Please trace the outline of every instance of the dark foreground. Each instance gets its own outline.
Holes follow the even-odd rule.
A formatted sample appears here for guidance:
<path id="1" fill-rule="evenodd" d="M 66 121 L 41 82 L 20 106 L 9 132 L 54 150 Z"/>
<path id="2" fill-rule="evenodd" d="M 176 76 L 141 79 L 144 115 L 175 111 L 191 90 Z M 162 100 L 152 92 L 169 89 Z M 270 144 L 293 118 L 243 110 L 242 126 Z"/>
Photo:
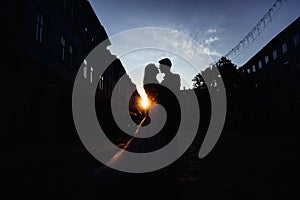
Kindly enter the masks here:
<path id="1" fill-rule="evenodd" d="M 5 186 L 1 195 L 7 199 L 23 198 L 34 199 L 161 199 L 226 199 L 230 198 L 245 199 L 272 199 L 276 198 L 289 199 L 300 199 L 299 184 L 299 133 L 282 132 L 278 133 L 238 132 L 225 132 L 221 137 L 215 149 L 205 158 L 200 160 L 197 156 L 201 144 L 197 139 L 188 151 L 172 166 L 154 173 L 142 174 L 128 174 L 114 171 L 109 169 L 103 170 L 101 164 L 90 155 L 86 151 L 82 146 L 63 142 L 59 143 L 36 144 L 17 146 L 2 146 L 1 153 L 2 160 L 1 167 L 1 176 Z"/>

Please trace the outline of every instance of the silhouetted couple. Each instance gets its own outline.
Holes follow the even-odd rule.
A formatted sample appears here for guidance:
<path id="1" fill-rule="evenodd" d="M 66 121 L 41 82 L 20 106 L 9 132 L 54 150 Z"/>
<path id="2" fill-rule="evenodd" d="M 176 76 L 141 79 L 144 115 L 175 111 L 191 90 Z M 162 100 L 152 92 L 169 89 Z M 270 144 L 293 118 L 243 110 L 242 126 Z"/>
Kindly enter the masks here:
<path id="1" fill-rule="evenodd" d="M 149 141 L 157 141 L 153 143 L 158 144 L 157 140 L 164 140 L 160 145 L 153 145 L 154 150 L 158 149 L 169 143 L 176 134 L 180 123 L 180 108 L 179 103 L 174 93 L 175 92 L 179 92 L 181 84 L 180 76 L 171 72 L 172 63 L 169 58 L 165 58 L 159 61 L 159 68 L 154 64 L 148 64 L 145 68 L 143 83 L 145 91 L 148 97 L 151 101 L 153 103 L 159 104 L 164 107 L 166 112 L 167 116 L 166 122 L 159 134 L 152 137 Z M 146 118 L 142 126 L 146 126 L 150 124 L 153 119 L 150 119 L 149 113 L 147 113 Z M 161 73 L 165 74 L 164 75 L 163 79 L 160 84 L 156 77 Z M 154 113 L 153 118 L 161 113 Z"/>
<path id="2" fill-rule="evenodd" d="M 143 83 L 145 91 L 149 93 L 148 97 L 149 96 L 154 92 L 156 86 L 155 85 L 147 84 L 149 83 L 158 84 L 162 85 L 167 88 L 174 91 L 179 91 L 181 85 L 180 76 L 171 72 L 172 63 L 171 63 L 170 59 L 166 58 L 165 58 L 159 61 L 159 67 L 156 67 L 156 65 L 151 63 L 152 64 L 148 64 L 145 68 L 144 79 Z M 161 84 L 157 81 L 157 76 L 160 72 L 164 74 L 164 77 L 161 83 Z M 161 95 L 157 93 L 152 94 L 156 97 L 156 96 Z"/>

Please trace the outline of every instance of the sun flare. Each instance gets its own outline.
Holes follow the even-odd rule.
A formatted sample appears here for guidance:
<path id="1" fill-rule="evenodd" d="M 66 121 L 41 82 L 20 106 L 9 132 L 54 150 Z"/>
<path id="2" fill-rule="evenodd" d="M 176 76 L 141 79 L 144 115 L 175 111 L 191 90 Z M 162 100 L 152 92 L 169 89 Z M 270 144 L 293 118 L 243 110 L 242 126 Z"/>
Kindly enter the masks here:
<path id="1" fill-rule="evenodd" d="M 149 101 L 148 98 L 142 98 L 141 100 L 141 104 L 144 109 L 147 109 L 149 105 Z"/>
<path id="2" fill-rule="evenodd" d="M 144 89 L 145 88 L 142 88 L 138 90 L 139 94 L 141 98 L 140 99 L 140 106 L 144 109 L 146 109 L 150 107 L 150 101 Z"/>

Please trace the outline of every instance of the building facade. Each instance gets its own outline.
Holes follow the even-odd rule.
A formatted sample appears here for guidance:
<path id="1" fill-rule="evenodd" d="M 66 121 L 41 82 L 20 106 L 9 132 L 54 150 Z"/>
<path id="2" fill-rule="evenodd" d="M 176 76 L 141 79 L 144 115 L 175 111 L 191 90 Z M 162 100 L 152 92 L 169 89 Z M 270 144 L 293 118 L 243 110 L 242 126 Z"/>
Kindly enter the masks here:
<path id="1" fill-rule="evenodd" d="M 300 65 L 300 45 L 299 41 L 300 33 L 300 18 L 298 17 L 295 21 L 282 31 L 244 65 L 239 68 L 243 78 L 242 86 L 245 92 L 242 96 L 243 107 L 247 110 L 247 116 L 243 116 L 248 127 L 256 125 L 260 126 L 269 121 L 270 122 L 269 127 L 271 126 L 285 128 L 281 125 L 295 127 L 296 119 L 300 117 Z"/>
<path id="2" fill-rule="evenodd" d="M 72 115 L 72 95 L 73 83 L 78 70 L 85 58 L 92 49 L 108 38 L 106 33 L 89 2 L 85 0 L 47 0 L 43 1 L 35 0 L 5 0 L 5 6 L 1 8 L 3 24 L 1 28 L 1 46 L 2 52 L 1 57 L 3 73 L 0 85 L 2 93 L 1 104 L 5 121 L 1 137 L 1 141 L 33 141 L 46 140 L 58 138 L 62 139 L 66 138 L 77 137 Z M 121 62 L 117 59 L 110 67 L 110 71 L 100 77 L 93 77 L 94 81 L 102 80 L 101 87 L 103 93 L 102 98 L 108 99 L 117 78 L 126 74 Z M 108 56 L 114 56 L 107 50 Z"/>

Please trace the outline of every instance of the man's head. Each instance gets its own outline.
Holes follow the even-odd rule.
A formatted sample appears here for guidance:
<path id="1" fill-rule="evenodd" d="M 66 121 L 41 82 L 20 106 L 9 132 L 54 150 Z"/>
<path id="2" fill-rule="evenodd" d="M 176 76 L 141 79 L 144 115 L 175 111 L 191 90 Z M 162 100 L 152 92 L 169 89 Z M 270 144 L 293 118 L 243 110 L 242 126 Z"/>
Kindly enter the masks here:
<path id="1" fill-rule="evenodd" d="M 159 62 L 160 66 L 160 69 L 162 73 L 169 72 L 172 65 L 171 60 L 168 58 L 163 58 L 165 59 L 161 59 Z"/>

